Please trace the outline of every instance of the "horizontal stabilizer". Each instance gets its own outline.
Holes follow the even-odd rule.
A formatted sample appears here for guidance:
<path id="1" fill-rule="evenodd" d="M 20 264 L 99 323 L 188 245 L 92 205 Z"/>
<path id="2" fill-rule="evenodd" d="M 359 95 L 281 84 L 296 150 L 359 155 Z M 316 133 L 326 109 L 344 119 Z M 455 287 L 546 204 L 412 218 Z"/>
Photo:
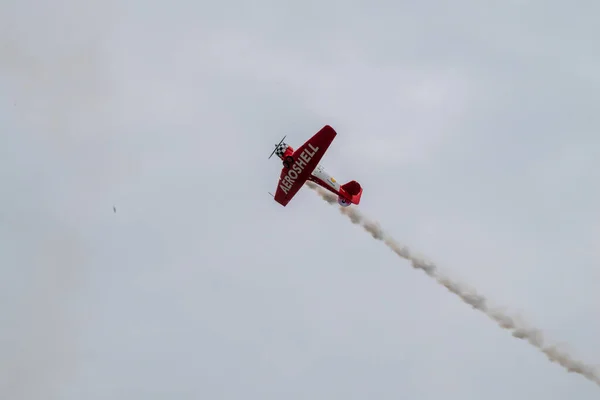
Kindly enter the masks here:
<path id="1" fill-rule="evenodd" d="M 358 205 L 360 201 L 362 194 L 363 190 L 361 186 L 358 182 L 353 180 L 341 186 L 341 190 L 350 196 L 350 202 L 353 204 Z"/>

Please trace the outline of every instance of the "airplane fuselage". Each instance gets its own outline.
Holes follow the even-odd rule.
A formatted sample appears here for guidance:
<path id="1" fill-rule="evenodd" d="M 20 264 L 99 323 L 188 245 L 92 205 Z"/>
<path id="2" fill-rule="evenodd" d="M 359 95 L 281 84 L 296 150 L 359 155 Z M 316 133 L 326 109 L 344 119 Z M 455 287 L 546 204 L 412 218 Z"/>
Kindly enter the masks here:
<path id="1" fill-rule="evenodd" d="M 275 154 L 282 160 L 283 167 L 281 171 L 277 189 L 274 197 L 277 202 L 284 206 L 295 196 L 305 182 L 310 181 L 331 192 L 336 195 L 339 204 L 345 208 L 352 204 L 359 205 L 363 190 L 360 184 L 354 180 L 341 184 L 327 172 L 320 162 L 322 158 L 337 134 L 331 126 L 326 125 L 309 139 L 296 151 L 284 141 L 285 137 L 276 145 L 270 157 Z"/>
<path id="2" fill-rule="evenodd" d="M 321 164 L 318 164 L 311 174 L 308 179 L 313 182 L 319 185 L 335 194 L 339 196 L 341 195 L 340 190 L 341 186 L 325 169 Z M 286 158 L 291 156 L 294 152 L 293 148 L 284 142 L 281 142 L 279 146 L 276 151 L 277 156 L 285 162 Z"/>

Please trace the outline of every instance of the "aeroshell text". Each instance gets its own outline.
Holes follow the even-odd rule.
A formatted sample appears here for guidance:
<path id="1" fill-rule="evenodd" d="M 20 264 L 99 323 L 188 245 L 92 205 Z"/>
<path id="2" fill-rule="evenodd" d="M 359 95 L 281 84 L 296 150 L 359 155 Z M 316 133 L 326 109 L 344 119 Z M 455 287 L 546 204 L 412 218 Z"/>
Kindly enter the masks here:
<path id="1" fill-rule="evenodd" d="M 289 190 L 293 187 L 298 177 L 304 170 L 306 166 L 311 160 L 319 149 L 319 147 L 315 147 L 310 142 L 307 146 L 298 157 L 294 162 L 294 164 L 289 168 L 287 173 L 280 181 L 280 187 L 282 191 L 286 194 L 288 194 Z"/>

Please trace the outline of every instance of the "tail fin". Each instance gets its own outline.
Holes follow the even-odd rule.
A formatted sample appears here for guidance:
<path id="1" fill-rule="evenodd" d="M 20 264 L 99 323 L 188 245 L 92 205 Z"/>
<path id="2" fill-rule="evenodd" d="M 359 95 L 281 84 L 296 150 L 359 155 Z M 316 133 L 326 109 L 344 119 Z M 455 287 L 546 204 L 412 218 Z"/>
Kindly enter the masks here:
<path id="1" fill-rule="evenodd" d="M 351 204 L 359 205 L 363 190 L 360 184 L 354 180 L 349 182 L 348 182 L 341 186 L 341 188 L 345 193 L 349 195 Z"/>

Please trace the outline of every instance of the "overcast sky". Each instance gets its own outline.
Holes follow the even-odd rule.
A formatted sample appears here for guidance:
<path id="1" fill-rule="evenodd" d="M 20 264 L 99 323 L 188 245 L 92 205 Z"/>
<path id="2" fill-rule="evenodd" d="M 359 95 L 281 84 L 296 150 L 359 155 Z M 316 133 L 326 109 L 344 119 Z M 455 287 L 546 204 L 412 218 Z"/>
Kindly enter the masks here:
<path id="1" fill-rule="evenodd" d="M 284 209 L 272 199 L 282 163 L 267 157 L 282 136 L 295 148 L 327 123 L 339 132 L 322 163 L 341 183 L 355 179 L 365 188 L 360 209 L 396 238 L 435 261 L 447 274 L 478 289 L 494 303 L 532 323 L 583 361 L 600 365 L 600 304 L 598 259 L 600 255 L 600 58 L 597 45 L 600 4 L 590 1 L 425 1 L 367 2 L 327 0 L 290 3 L 265 0 L 256 2 L 150 1 L 1 0 L 0 11 L 0 398 L 8 400 L 151 399 L 524 399 L 599 399 L 600 387 L 549 362 L 538 350 L 515 338 L 398 257 L 306 188 Z"/>

